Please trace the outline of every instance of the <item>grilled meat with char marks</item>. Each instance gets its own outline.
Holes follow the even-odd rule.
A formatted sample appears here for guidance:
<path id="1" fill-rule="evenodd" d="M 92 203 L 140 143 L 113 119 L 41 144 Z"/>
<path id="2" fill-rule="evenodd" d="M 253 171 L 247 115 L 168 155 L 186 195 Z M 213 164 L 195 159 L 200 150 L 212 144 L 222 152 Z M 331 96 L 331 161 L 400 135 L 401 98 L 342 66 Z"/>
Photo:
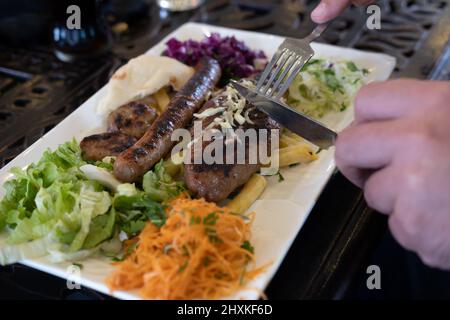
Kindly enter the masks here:
<path id="1" fill-rule="evenodd" d="M 175 142 L 171 141 L 171 135 L 176 129 L 183 128 L 189 125 L 195 112 L 200 108 L 211 90 L 215 87 L 221 76 L 221 72 L 219 64 L 216 60 L 209 58 L 203 58 L 196 67 L 196 72 L 180 91 L 176 93 L 165 110 L 154 122 L 150 128 L 137 143 L 119 155 L 114 164 L 114 175 L 120 180 L 126 182 L 134 182 L 138 180 L 172 149 Z"/>
<path id="2" fill-rule="evenodd" d="M 97 134 L 86 137 L 81 141 L 80 145 L 82 152 L 82 156 L 84 160 L 88 160 L 99 161 L 108 156 L 116 156 L 134 144 L 137 140 L 135 137 L 127 135 L 123 133 L 119 132 L 109 132 L 105 133 Z"/>
<path id="3" fill-rule="evenodd" d="M 118 131 L 128 135 L 130 135 L 138 139 L 142 137 L 156 119 L 157 115 L 155 109 L 143 103 L 131 102 L 122 106 L 110 113 L 107 120 L 108 132 L 114 132 Z"/>
<path id="4" fill-rule="evenodd" d="M 194 164 L 194 147 L 191 148 L 191 164 L 184 164 L 184 178 L 189 190 L 199 197 L 203 197 L 208 201 L 212 201 L 217 202 L 225 199 L 237 188 L 247 182 L 250 177 L 260 169 L 261 165 L 257 163 L 250 163 L 249 158 L 250 152 L 257 152 L 258 145 L 250 144 L 246 138 L 245 145 L 245 164 L 237 164 L 237 156 L 238 150 L 235 138 L 234 144 L 235 156 L 233 164 L 227 164 L 225 154 L 222 163 L 208 164 L 204 163 L 200 164 Z M 268 134 L 267 155 L 270 155 L 270 130 L 280 128 L 276 122 L 247 102 L 244 111 L 250 109 L 249 113 L 249 117 L 253 124 L 247 122 L 232 129 L 236 130 L 239 129 L 245 130 L 250 128 L 257 129 L 268 129 Z M 224 100 L 224 96 L 220 96 L 215 99 L 207 102 L 201 112 L 209 108 L 216 108 L 220 107 Z M 202 128 L 207 127 L 214 119 L 218 115 L 214 115 L 202 120 Z M 202 141 L 202 151 L 212 142 L 210 141 Z M 231 142 L 228 140 L 224 140 L 223 150 L 225 150 L 225 144 Z M 218 126 L 211 127 L 221 129 Z"/>

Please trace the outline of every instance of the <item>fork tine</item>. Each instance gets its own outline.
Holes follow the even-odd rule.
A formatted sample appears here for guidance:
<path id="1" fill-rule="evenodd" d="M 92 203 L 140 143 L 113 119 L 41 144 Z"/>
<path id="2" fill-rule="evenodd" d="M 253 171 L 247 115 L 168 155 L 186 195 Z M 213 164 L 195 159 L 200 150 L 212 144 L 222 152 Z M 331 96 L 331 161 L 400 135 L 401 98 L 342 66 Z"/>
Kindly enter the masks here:
<path id="1" fill-rule="evenodd" d="M 267 66 L 265 68 L 262 74 L 259 79 L 256 87 L 258 91 L 261 88 L 268 76 L 273 67 L 282 55 L 286 49 L 287 48 L 284 48 L 281 50 L 278 49 Z"/>
<path id="2" fill-rule="evenodd" d="M 296 64 L 292 69 L 292 71 L 286 80 L 282 85 L 277 95 L 276 94 L 276 99 L 280 99 L 288 89 L 290 85 L 295 78 L 299 73 L 304 65 L 306 61 L 310 60 L 309 59 L 305 60 L 303 56 L 299 58 L 301 59 L 297 60 Z"/>
<path id="3" fill-rule="evenodd" d="M 290 50 L 286 50 L 279 60 L 279 61 L 276 67 L 272 72 L 269 79 L 265 85 L 260 89 L 260 93 L 267 94 L 267 92 L 271 87 L 272 84 L 274 80 L 280 72 L 286 63 L 290 58 L 293 54 Z"/>
<path id="4" fill-rule="evenodd" d="M 280 75 L 277 79 L 275 83 L 272 87 L 272 89 L 270 93 L 271 96 L 275 96 L 275 94 L 278 88 L 281 83 L 285 78 L 288 73 L 295 64 L 296 62 L 299 58 L 299 56 L 295 54 L 292 54 L 289 58 L 289 59 L 286 63 L 282 72 Z"/>
<path id="5" fill-rule="evenodd" d="M 306 37 L 302 39 L 286 38 L 281 44 L 272 58 L 270 62 L 266 67 L 260 77 L 256 86 L 256 90 L 262 94 L 276 99 L 280 99 L 288 89 L 292 82 L 301 70 L 304 64 L 314 55 L 314 51 L 309 44 L 323 33 L 329 24 L 322 24 L 324 25 L 319 25 Z"/>
<path id="6" fill-rule="evenodd" d="M 276 62 L 269 71 L 269 72 L 266 78 L 266 82 L 262 84 L 262 85 L 259 89 L 259 91 L 264 92 L 266 92 L 270 87 L 274 77 L 276 76 L 276 74 L 284 64 L 286 61 L 289 52 L 287 48 L 284 48 L 281 55 L 280 56 Z"/>

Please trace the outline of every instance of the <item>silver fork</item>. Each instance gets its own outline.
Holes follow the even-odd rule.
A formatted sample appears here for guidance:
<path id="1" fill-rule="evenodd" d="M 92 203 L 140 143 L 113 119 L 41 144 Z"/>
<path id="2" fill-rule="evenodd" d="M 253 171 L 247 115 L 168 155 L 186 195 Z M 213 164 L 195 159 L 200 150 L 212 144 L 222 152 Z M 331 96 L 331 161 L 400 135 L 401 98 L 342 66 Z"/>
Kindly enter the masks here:
<path id="1" fill-rule="evenodd" d="M 277 99 L 281 98 L 289 87 L 291 83 L 305 64 L 314 54 L 314 52 L 310 45 L 310 43 L 320 36 L 325 31 L 329 24 L 327 23 L 316 26 L 312 32 L 306 37 L 302 39 L 295 39 L 289 38 L 285 39 L 279 47 L 269 63 L 264 70 L 260 77 L 256 87 L 257 90 L 264 95 Z"/>

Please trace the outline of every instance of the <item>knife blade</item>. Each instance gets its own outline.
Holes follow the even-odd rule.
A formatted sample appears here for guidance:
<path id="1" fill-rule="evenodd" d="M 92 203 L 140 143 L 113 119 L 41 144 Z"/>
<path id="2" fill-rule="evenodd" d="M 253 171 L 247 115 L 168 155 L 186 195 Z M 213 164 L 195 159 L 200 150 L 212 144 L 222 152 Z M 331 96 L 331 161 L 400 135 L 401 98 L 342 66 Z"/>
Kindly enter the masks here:
<path id="1" fill-rule="evenodd" d="M 323 149 L 327 149 L 334 145 L 337 135 L 337 133 L 315 120 L 302 113 L 301 113 L 278 101 L 259 93 L 253 89 L 248 88 L 233 80 L 231 82 L 235 89 L 250 102 L 256 106 L 260 110 L 286 128 L 301 136 L 312 143 Z"/>

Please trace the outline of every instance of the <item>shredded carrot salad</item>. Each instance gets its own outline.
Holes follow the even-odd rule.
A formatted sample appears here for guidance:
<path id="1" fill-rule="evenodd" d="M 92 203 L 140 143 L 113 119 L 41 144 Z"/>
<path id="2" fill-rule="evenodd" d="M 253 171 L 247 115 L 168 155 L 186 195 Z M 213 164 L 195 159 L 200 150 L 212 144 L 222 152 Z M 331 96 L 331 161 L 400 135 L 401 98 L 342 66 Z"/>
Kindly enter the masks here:
<path id="1" fill-rule="evenodd" d="M 245 217 L 231 213 L 229 209 L 207 202 L 203 199 L 192 199 L 182 196 L 171 201 L 166 208 L 167 219 L 166 224 L 159 229 L 149 222 L 138 237 L 134 250 L 121 262 L 117 263 L 117 268 L 107 280 L 107 284 L 111 290 L 125 290 L 138 289 L 143 298 L 150 299 L 215 299 L 231 295 L 241 288 L 247 280 L 251 279 L 261 272 L 261 269 L 247 270 L 248 264 L 254 260 L 253 249 L 249 242 L 253 215 L 248 216 L 247 222 Z"/>

